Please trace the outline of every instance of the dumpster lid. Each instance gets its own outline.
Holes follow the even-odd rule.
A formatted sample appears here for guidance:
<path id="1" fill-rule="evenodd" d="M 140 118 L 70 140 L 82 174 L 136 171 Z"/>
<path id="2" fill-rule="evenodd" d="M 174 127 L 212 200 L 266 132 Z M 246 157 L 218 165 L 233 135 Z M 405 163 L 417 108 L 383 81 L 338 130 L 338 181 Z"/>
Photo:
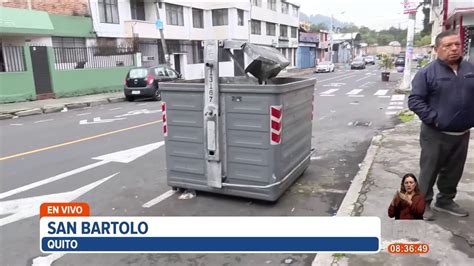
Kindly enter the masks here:
<path id="1" fill-rule="evenodd" d="M 265 82 L 265 83 L 270 79 L 277 76 L 280 72 L 282 70 L 287 67 L 291 63 L 275 48 L 256 45 L 249 43 L 245 43 L 243 47 L 243 51 L 249 56 L 252 61 L 247 67 L 244 71 L 250 73 L 259 80 L 260 83 Z"/>

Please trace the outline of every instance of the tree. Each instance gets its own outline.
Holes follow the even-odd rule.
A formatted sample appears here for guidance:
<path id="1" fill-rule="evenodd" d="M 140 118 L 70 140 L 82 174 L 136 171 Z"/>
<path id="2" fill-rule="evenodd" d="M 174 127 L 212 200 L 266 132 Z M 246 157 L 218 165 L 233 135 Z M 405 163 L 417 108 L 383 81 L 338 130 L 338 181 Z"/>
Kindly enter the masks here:
<path id="1" fill-rule="evenodd" d="M 319 32 L 321 30 L 328 30 L 328 28 L 326 24 L 324 23 L 320 23 L 316 24 L 311 24 L 310 28 L 310 32 Z"/>
<path id="2" fill-rule="evenodd" d="M 422 34 L 423 36 L 430 35 L 431 35 L 432 28 L 429 21 L 430 19 L 430 8 L 428 7 L 423 7 L 422 11 L 423 11 L 424 16 L 423 23 L 423 27 Z"/>
<path id="3" fill-rule="evenodd" d="M 416 38 L 416 34 L 415 37 L 415 46 L 419 47 L 422 46 L 430 45 L 431 43 L 431 37 L 430 35 L 426 35 L 422 37 L 421 36 L 421 33 L 419 37 L 420 37 L 422 38 Z"/>

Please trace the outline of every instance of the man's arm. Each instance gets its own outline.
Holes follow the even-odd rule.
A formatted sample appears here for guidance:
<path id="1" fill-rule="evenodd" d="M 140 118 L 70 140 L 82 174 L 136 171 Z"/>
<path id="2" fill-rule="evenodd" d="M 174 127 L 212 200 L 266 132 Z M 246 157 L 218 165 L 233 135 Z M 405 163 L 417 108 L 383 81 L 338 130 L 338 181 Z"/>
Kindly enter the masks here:
<path id="1" fill-rule="evenodd" d="M 428 104 L 429 90 L 427 82 L 426 73 L 425 71 L 418 71 L 415 76 L 412 82 L 412 91 L 408 99 L 408 105 L 410 110 L 417 114 L 420 119 L 426 124 L 430 125 L 435 123 L 435 120 L 437 116 L 437 112 L 431 108 Z"/>

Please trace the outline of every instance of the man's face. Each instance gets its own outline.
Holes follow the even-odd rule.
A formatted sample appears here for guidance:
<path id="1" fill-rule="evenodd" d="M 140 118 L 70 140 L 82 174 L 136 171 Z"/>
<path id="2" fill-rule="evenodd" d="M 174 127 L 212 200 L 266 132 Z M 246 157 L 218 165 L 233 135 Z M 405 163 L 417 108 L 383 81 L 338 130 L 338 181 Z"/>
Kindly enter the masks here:
<path id="1" fill-rule="evenodd" d="M 452 36 L 447 36 L 441 39 L 439 45 L 436 49 L 437 54 L 439 59 L 449 63 L 453 63 L 457 61 L 462 56 L 461 47 L 461 41 L 459 36 L 457 35 L 450 35 Z"/>

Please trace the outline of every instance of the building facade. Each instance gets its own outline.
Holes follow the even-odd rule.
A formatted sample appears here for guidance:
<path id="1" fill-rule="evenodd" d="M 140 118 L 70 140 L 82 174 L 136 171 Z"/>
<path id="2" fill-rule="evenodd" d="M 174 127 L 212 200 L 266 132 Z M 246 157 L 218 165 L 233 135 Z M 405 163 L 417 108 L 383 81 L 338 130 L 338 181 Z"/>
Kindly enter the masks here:
<path id="1" fill-rule="evenodd" d="M 203 78 L 204 74 L 202 41 L 209 39 L 250 41 L 252 43 L 276 47 L 288 58 L 291 63 L 290 67 L 294 67 L 296 63 L 296 49 L 298 45 L 297 29 L 298 25 L 299 7 L 285 0 L 238 0 L 228 1 L 224 0 L 204 1 L 174 1 L 166 0 L 158 1 L 130 0 L 118 1 L 90 0 L 91 13 L 94 23 L 94 27 L 100 42 L 115 42 L 121 44 L 136 43 L 140 48 L 143 66 L 154 65 L 165 62 L 165 57 L 161 43 L 161 37 L 156 25 L 158 19 L 157 10 L 163 26 L 163 31 L 167 46 L 170 64 L 187 79 Z M 224 54 L 220 59 L 220 76 L 231 76 L 243 74 L 229 56 Z M 249 62 L 242 51 L 235 50 L 234 55 L 241 65 L 245 65 Z"/>
<path id="2" fill-rule="evenodd" d="M 430 21 L 432 24 L 432 44 L 435 45 L 435 36 L 444 30 L 455 30 L 459 32 L 462 42 L 462 47 L 465 59 L 474 63 L 474 1 L 458 0 L 432 0 L 431 3 L 432 11 L 431 9 Z"/>

